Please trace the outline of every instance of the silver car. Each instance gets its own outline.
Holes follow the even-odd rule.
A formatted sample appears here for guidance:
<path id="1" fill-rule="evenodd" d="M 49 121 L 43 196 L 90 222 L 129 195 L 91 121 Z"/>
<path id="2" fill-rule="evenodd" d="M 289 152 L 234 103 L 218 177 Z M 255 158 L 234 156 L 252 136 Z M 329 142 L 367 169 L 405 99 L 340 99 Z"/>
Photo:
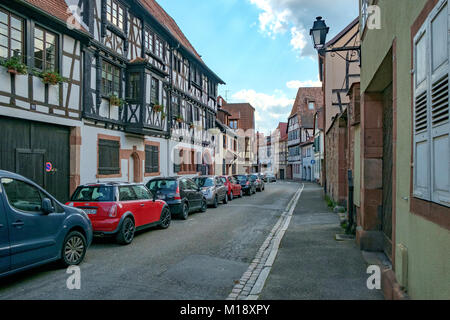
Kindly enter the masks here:
<path id="1" fill-rule="evenodd" d="M 219 176 L 200 176 L 193 179 L 199 187 L 205 198 L 206 198 L 207 204 L 212 206 L 217 209 L 219 202 L 223 202 L 224 204 L 228 204 L 228 199 L 227 194 L 228 188 L 224 184 L 222 180 Z"/>

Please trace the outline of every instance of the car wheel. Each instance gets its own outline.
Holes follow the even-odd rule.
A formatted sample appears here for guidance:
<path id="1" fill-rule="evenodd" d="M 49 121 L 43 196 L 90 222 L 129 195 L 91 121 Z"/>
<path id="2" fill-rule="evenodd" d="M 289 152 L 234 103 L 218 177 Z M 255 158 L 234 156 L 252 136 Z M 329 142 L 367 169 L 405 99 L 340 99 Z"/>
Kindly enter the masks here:
<path id="1" fill-rule="evenodd" d="M 234 196 L 233 191 L 230 192 L 229 201 L 233 201 L 234 200 Z"/>
<path id="2" fill-rule="evenodd" d="M 135 230 L 135 225 L 133 220 L 129 217 L 127 217 L 123 222 L 119 231 L 116 237 L 116 241 L 120 244 L 123 245 L 127 245 L 131 243 L 134 238 Z"/>
<path id="3" fill-rule="evenodd" d="M 189 207 L 187 203 L 184 203 L 182 209 L 181 216 L 180 214 L 181 219 L 186 220 L 188 219 L 189 211 Z"/>
<path id="4" fill-rule="evenodd" d="M 206 212 L 207 210 L 207 203 L 205 199 L 202 200 L 202 205 L 200 211 L 202 212 Z"/>
<path id="5" fill-rule="evenodd" d="M 238 197 L 242 198 L 243 196 L 243 192 L 241 188 L 240 192 L 240 196 Z"/>
<path id="6" fill-rule="evenodd" d="M 162 229 L 166 229 L 170 226 L 171 222 L 171 214 L 170 210 L 166 207 L 164 208 L 163 208 L 161 216 L 160 228 Z"/>
<path id="7" fill-rule="evenodd" d="M 227 204 L 228 202 L 228 196 L 226 193 L 223 200 L 223 204 Z"/>
<path id="8" fill-rule="evenodd" d="M 214 199 L 213 207 L 216 208 L 218 207 L 218 199 L 217 194 Z"/>
<path id="9" fill-rule="evenodd" d="M 63 244 L 62 249 L 61 261 L 63 266 L 67 267 L 71 265 L 76 265 L 80 264 L 83 260 L 87 250 L 86 241 L 85 237 L 80 232 L 76 231 L 71 231 L 66 237 Z"/>

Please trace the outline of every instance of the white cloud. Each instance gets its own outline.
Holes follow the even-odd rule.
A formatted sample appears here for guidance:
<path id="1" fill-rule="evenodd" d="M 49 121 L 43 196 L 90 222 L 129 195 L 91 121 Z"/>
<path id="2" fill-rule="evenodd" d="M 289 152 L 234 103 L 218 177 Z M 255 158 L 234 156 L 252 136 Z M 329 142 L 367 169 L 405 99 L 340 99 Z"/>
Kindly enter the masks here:
<path id="1" fill-rule="evenodd" d="M 258 92 L 252 89 L 244 89 L 232 95 L 233 102 L 249 102 L 255 109 L 255 115 L 256 129 L 265 133 L 272 131 L 277 127 L 279 122 L 286 122 L 295 99 L 290 99 L 280 90 L 275 90 L 273 94 L 269 94 Z"/>
<path id="2" fill-rule="evenodd" d="M 259 93 L 254 90 L 250 89 L 244 89 L 232 95 L 232 98 L 241 102 L 247 102 L 251 104 L 255 109 L 263 111 L 267 111 L 270 107 L 274 107 L 278 106 L 285 107 L 292 106 L 294 99 L 288 99 L 284 94 L 280 94 L 278 90 L 277 92 L 278 94 L 271 95 L 263 93 Z"/>
<path id="3" fill-rule="evenodd" d="M 317 81 L 311 80 L 302 81 L 298 80 L 293 80 L 286 83 L 286 86 L 291 89 L 297 89 L 301 87 L 320 87 L 322 86 L 322 82 L 318 80 Z"/>
<path id="4" fill-rule="evenodd" d="M 358 5 L 357 0 L 334 0 L 331 6 L 330 0 L 249 0 L 251 4 L 255 5 L 261 12 L 258 18 L 260 31 L 274 39 L 279 34 L 283 34 L 290 29 L 291 40 L 290 44 L 293 50 L 299 53 L 299 56 L 315 56 L 315 52 L 312 46 L 309 35 L 309 30 L 316 16 L 322 15 L 330 27 L 330 37 L 334 34 L 336 34 L 358 16 Z"/>

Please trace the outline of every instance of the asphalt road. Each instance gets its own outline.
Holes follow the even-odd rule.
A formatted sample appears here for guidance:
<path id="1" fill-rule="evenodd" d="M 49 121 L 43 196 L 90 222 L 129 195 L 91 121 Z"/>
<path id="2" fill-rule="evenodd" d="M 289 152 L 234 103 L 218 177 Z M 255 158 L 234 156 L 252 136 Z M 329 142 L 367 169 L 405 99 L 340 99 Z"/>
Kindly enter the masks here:
<path id="1" fill-rule="evenodd" d="M 253 196 L 235 200 L 216 209 L 209 208 L 206 213 L 193 213 L 187 221 L 173 220 L 169 229 L 165 230 L 151 229 L 137 233 L 133 243 L 128 246 L 116 245 L 112 239 L 95 239 L 80 267 L 81 271 L 81 290 L 67 290 L 66 282 L 69 276 L 64 269 L 60 269 L 54 263 L 0 280 L 0 299 L 125 299 L 225 299 L 231 291 L 235 281 L 240 279 L 299 186 L 295 183 L 278 182 L 266 185 L 266 190 Z"/>

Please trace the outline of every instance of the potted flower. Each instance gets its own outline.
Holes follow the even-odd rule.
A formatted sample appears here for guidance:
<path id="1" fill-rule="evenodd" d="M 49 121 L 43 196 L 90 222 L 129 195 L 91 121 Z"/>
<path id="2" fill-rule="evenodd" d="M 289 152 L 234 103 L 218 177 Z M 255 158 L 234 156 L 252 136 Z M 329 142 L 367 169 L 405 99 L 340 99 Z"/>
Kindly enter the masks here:
<path id="1" fill-rule="evenodd" d="M 184 120 L 182 116 L 183 115 L 177 115 L 175 118 L 175 119 L 178 123 L 182 123 Z"/>
<path id="2" fill-rule="evenodd" d="M 153 111 L 156 112 L 162 112 L 163 110 L 163 106 L 159 104 L 160 103 L 156 101 L 153 106 Z"/>
<path id="3" fill-rule="evenodd" d="M 117 106 L 122 107 L 123 103 L 123 100 L 118 97 L 117 95 L 113 94 L 111 94 L 109 98 L 110 104 L 112 106 Z"/>
<path id="4" fill-rule="evenodd" d="M 14 56 L 3 62 L 2 64 L 6 69 L 7 67 L 7 72 L 11 73 L 12 74 L 26 74 L 27 72 L 27 66 L 22 62 L 22 58 L 19 56 Z"/>
<path id="5" fill-rule="evenodd" d="M 63 82 L 63 79 L 59 73 L 55 71 L 45 71 L 40 74 L 40 76 L 44 84 L 55 85 L 59 83 Z"/>

